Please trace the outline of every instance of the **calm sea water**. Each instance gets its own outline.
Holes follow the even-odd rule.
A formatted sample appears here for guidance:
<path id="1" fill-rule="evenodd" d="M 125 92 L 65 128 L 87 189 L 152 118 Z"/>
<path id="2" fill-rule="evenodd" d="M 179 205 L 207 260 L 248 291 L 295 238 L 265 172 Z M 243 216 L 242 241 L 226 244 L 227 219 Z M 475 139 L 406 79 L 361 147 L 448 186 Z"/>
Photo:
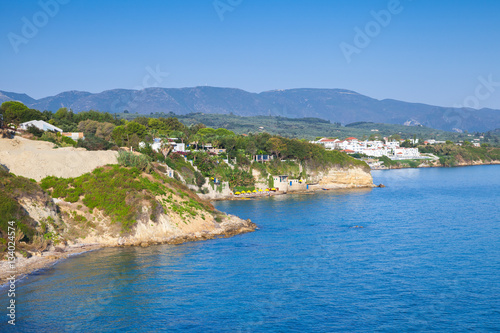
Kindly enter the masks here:
<path id="1" fill-rule="evenodd" d="M 467 332 L 491 332 L 500 330 L 500 165 L 446 169 L 410 169 L 373 172 L 375 183 L 383 183 L 388 187 L 364 190 L 328 191 L 311 195 L 291 195 L 248 201 L 217 203 L 217 209 L 251 219 L 261 227 L 257 232 L 230 238 L 172 246 L 168 245 L 141 248 L 107 249 L 74 257 L 29 277 L 18 284 L 17 332 L 167 331 L 220 332 L 408 332 L 412 331 Z M 0 331 L 11 331 L 3 314 Z M 3 289 L 0 301 L 4 310 L 7 299 Z"/>

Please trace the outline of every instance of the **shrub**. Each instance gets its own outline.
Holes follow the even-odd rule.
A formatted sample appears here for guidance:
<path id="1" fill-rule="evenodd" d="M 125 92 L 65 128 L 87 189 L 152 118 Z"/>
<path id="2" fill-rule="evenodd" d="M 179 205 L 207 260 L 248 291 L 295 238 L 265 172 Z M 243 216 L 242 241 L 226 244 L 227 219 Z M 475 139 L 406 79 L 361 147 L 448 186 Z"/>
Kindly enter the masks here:
<path id="1" fill-rule="evenodd" d="M 51 189 L 52 197 L 63 198 L 67 201 L 75 202 L 83 195 L 83 202 L 91 211 L 95 208 L 99 209 L 116 221 L 122 224 L 123 230 L 129 230 L 142 210 L 145 201 L 150 203 L 150 205 L 154 211 L 157 206 L 155 195 L 166 195 L 166 187 L 160 183 L 155 182 L 140 176 L 141 171 L 137 168 L 124 168 L 116 166 L 95 169 L 92 173 L 88 173 L 76 178 L 65 179 L 53 177 L 47 177 L 42 180 L 41 185 L 44 189 Z"/>
<path id="2" fill-rule="evenodd" d="M 32 125 L 28 127 L 27 132 L 32 134 L 37 137 L 41 137 L 43 135 L 44 131 L 35 126 L 32 126 Z"/>
<path id="3" fill-rule="evenodd" d="M 120 165 L 128 167 L 134 167 L 138 169 L 149 173 L 152 169 L 151 164 L 151 158 L 142 154 L 138 155 L 134 154 L 133 152 L 119 151 L 117 160 Z"/>
<path id="4" fill-rule="evenodd" d="M 196 185 L 201 188 L 205 183 L 206 179 L 205 178 L 200 172 L 196 171 L 195 173 L 195 177 Z"/>
<path id="5" fill-rule="evenodd" d="M 91 151 L 103 150 L 107 150 L 111 148 L 113 144 L 103 139 L 93 135 L 87 135 L 84 140 L 78 140 L 77 147 L 81 147 Z"/>

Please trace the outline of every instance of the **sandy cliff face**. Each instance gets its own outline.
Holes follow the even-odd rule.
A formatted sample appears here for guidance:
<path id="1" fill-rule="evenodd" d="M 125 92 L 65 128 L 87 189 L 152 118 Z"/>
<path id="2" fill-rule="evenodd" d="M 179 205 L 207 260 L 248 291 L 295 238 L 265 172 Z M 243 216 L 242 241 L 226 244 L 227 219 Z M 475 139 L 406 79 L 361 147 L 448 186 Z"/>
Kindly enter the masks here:
<path id="1" fill-rule="evenodd" d="M 100 166 L 117 163 L 117 151 L 87 151 L 82 148 L 60 148 L 54 149 L 55 145 L 49 142 L 30 140 L 18 137 L 13 139 L 0 139 L 0 163 L 6 166 L 12 173 L 39 181 L 45 177 L 50 176 L 54 176 L 66 178 L 73 177 L 77 177 L 94 169 Z"/>
<path id="2" fill-rule="evenodd" d="M 346 167 L 344 168 L 334 167 L 324 171 L 308 171 L 309 176 L 308 181 L 314 183 L 315 183 L 324 188 L 343 188 L 366 187 L 373 187 L 373 179 L 370 172 L 358 167 Z"/>

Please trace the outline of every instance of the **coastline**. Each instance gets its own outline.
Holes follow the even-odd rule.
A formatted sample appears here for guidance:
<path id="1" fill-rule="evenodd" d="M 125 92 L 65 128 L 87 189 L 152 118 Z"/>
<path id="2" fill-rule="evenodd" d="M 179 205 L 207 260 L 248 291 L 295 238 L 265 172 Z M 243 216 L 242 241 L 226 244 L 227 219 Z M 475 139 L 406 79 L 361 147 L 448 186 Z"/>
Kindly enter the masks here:
<path id="1" fill-rule="evenodd" d="M 491 165 L 500 165 L 500 161 L 496 160 L 487 162 L 482 161 L 478 162 L 479 161 L 475 161 L 468 163 L 459 163 L 455 165 L 451 166 L 437 165 L 427 165 L 429 164 L 424 165 L 420 165 L 416 167 L 404 166 L 387 167 L 381 168 L 373 168 L 370 170 L 389 170 L 398 169 L 419 168 L 445 168 L 466 167 L 472 166 Z"/>
<path id="2" fill-rule="evenodd" d="M 69 259 L 70 257 L 97 250 L 104 248 L 138 246 L 145 247 L 164 244 L 177 245 L 189 242 L 231 237 L 241 234 L 252 232 L 258 229 L 257 225 L 249 220 L 245 220 L 237 219 L 242 221 L 242 223 L 227 223 L 222 228 L 211 231 L 204 231 L 175 236 L 159 241 L 140 242 L 135 244 L 124 244 L 120 245 L 80 243 L 75 244 L 64 247 L 57 247 L 52 250 L 46 251 L 33 255 L 29 258 L 20 257 L 16 257 L 14 278 L 18 281 L 31 274 L 39 270 L 45 269 L 50 267 L 62 260 Z M 0 289 L 4 288 L 7 284 L 8 279 L 12 276 L 10 269 L 8 269 L 9 261 L 5 260 L 0 260 Z"/>
<path id="3" fill-rule="evenodd" d="M 254 199 L 258 198 L 262 198 L 285 195 L 290 194 L 310 194 L 323 191 L 336 190 L 351 189 L 355 189 L 376 188 L 382 186 L 374 184 L 368 185 L 352 185 L 330 184 L 326 184 L 321 186 L 315 184 L 313 188 L 306 189 L 302 190 L 284 191 L 279 191 L 267 193 L 257 193 L 237 195 L 231 195 L 224 197 L 219 197 L 211 199 L 210 198 L 206 199 L 212 202 L 221 201 L 241 201 Z"/>
<path id="4" fill-rule="evenodd" d="M 18 281 L 39 270 L 45 269 L 50 267 L 62 260 L 67 259 L 73 256 L 100 249 L 103 247 L 96 244 L 77 244 L 75 245 L 67 247 L 61 251 L 61 250 L 44 251 L 36 255 L 32 255 L 30 258 L 16 257 L 15 266 L 15 271 L 14 275 L 17 282 Z M 4 260 L 0 260 L 0 289 L 4 288 L 7 284 L 8 279 L 12 276 L 10 269 L 8 267 L 10 261 Z"/>

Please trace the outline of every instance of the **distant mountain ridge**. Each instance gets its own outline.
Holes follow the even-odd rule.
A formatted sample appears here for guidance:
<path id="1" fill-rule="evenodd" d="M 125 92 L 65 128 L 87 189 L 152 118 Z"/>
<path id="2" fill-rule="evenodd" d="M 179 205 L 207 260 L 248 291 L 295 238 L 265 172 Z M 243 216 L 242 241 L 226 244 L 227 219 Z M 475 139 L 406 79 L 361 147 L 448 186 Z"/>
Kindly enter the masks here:
<path id="1" fill-rule="evenodd" d="M 481 132 L 500 128 L 500 110 L 486 109 L 478 110 L 463 108 L 440 107 L 417 103 L 411 103 L 389 99 L 379 100 L 351 91 L 342 89 L 316 89 L 308 88 L 268 91 L 260 93 L 253 93 L 234 88 L 223 88 L 203 86 L 188 88 L 149 88 L 141 90 L 117 89 L 94 93 L 78 91 L 69 91 L 36 100 L 25 94 L 0 91 L 0 102 L 17 100 L 34 109 L 55 111 L 64 106 L 76 112 L 92 110 L 106 111 L 113 113 L 125 111 L 148 115 L 152 113 L 167 113 L 172 112 L 176 114 L 207 113 L 233 114 L 243 116 L 268 115 L 294 118 L 315 117 L 345 124 L 361 121 L 393 124 L 422 125 L 448 131 L 477 131 Z"/>

